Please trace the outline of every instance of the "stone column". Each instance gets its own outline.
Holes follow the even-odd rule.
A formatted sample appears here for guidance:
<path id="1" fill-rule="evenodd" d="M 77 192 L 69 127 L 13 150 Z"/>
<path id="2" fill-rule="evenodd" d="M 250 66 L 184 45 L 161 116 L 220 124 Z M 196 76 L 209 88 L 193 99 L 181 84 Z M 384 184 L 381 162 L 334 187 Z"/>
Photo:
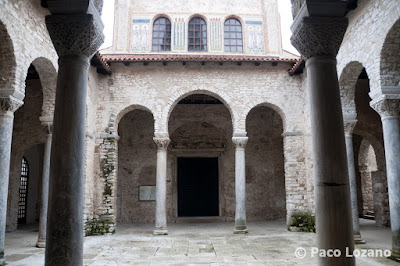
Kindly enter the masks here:
<path id="1" fill-rule="evenodd" d="M 41 195 L 40 207 L 39 230 L 38 239 L 35 247 L 41 248 L 45 248 L 46 244 L 46 236 L 47 218 L 48 206 L 49 188 L 50 166 L 51 145 L 52 139 L 52 132 L 51 127 L 53 126 L 49 123 L 47 124 L 48 132 L 44 148 L 43 169 L 42 168 Z"/>
<path id="2" fill-rule="evenodd" d="M 246 188 L 245 165 L 245 148 L 248 141 L 248 137 L 233 137 L 232 140 L 235 146 L 235 186 L 236 204 L 235 221 L 235 225 L 234 234 L 247 234 L 246 217 Z"/>
<path id="3" fill-rule="evenodd" d="M 355 265 L 354 257 L 346 257 L 346 250 L 352 254 L 354 247 L 351 212 L 349 181 L 342 112 L 336 65 L 336 56 L 348 24 L 347 18 L 310 16 L 297 18 L 292 27 L 293 35 L 291 40 L 293 44 L 306 60 L 306 65 L 311 113 L 311 123 L 314 169 L 315 197 L 317 246 L 320 250 L 341 249 L 341 257 L 318 257 L 318 265 Z M 299 16 L 306 14 L 302 12 Z M 334 5 L 331 9 L 335 9 Z"/>
<path id="4" fill-rule="evenodd" d="M 157 154 L 156 184 L 156 203 L 155 224 L 154 235 L 168 235 L 167 226 L 167 216 L 166 205 L 167 183 L 166 181 L 167 177 L 167 150 L 170 140 L 167 133 L 162 136 L 157 136 L 153 138 L 158 147 Z"/>
<path id="5" fill-rule="evenodd" d="M 45 265 L 83 265 L 83 197 L 85 145 L 85 129 L 86 101 L 88 82 L 88 71 L 90 58 L 100 46 L 103 41 L 102 24 L 99 15 L 84 14 L 74 15 L 51 15 L 46 17 L 46 24 L 51 38 L 59 56 L 59 67 L 56 92 L 56 101 L 54 115 L 49 191 L 49 196 L 45 261 Z"/>
<path id="6" fill-rule="evenodd" d="M 10 164 L 11 148 L 12 137 L 14 116 L 14 112 L 21 106 L 22 106 L 23 102 L 19 100 L 12 96 L 4 97 L 6 96 L 1 96 L 0 99 L 0 185 L 0 253 L 0 265 L 4 265 L 5 263 L 4 243 L 5 239 L 6 219 L 7 215 L 7 205 Z"/>
<path id="7" fill-rule="evenodd" d="M 386 162 L 390 213 L 390 219 L 392 235 L 392 254 L 391 259 L 400 262 L 400 185 L 400 131 L 399 120 L 400 100 L 393 100 L 382 97 L 381 99 L 374 100 L 369 104 L 381 115 L 384 142 Z"/>
<path id="8" fill-rule="evenodd" d="M 354 240 L 355 244 L 364 244 L 366 243 L 361 237 L 359 221 L 359 216 L 357 190 L 357 186 L 355 166 L 353 146 L 352 135 L 353 130 L 357 122 L 356 120 L 351 121 L 344 121 L 345 129 L 345 138 L 347 155 L 348 171 L 349 175 L 350 193 L 351 203 L 352 219 Z"/>

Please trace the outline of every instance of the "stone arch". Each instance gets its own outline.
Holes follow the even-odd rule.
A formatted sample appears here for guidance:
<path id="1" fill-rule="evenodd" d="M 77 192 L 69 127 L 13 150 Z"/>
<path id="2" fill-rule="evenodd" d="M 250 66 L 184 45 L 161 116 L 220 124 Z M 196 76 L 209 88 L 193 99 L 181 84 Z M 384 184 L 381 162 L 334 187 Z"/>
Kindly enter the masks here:
<path id="1" fill-rule="evenodd" d="M 0 23 L 0 71 L 1 69 L 0 77 L 0 93 L 8 94 L 6 93 L 12 94 L 13 91 L 16 84 L 16 76 L 17 66 L 15 54 L 14 44 L 12 39 L 5 25 L 1 20 Z"/>
<path id="2" fill-rule="evenodd" d="M 227 109 L 228 109 L 231 116 L 233 131 L 234 133 L 236 128 L 235 125 L 235 114 L 232 109 L 230 104 L 224 99 L 228 99 L 227 95 L 223 95 L 209 90 L 197 89 L 198 90 L 193 90 L 174 96 L 175 100 L 171 100 L 168 104 L 168 110 L 167 115 L 163 121 L 163 125 L 155 128 L 162 128 L 166 131 L 163 132 L 168 132 L 168 126 L 171 114 L 174 109 L 179 102 L 183 99 L 191 95 L 196 94 L 203 94 L 214 97 L 215 98 L 222 102 Z"/>
<path id="3" fill-rule="evenodd" d="M 354 133 L 362 137 L 363 138 L 359 147 L 358 154 L 358 158 L 355 159 L 358 164 L 358 169 L 360 173 L 361 183 L 365 185 L 366 181 L 370 183 L 370 192 L 373 196 L 373 208 L 375 215 L 375 219 L 377 227 L 385 227 L 389 226 L 390 222 L 389 200 L 387 183 L 386 168 L 384 149 L 381 143 L 373 136 L 367 133 L 354 131 Z M 371 166 L 371 159 L 375 159 L 375 161 Z M 363 187 L 358 193 L 363 193 Z M 374 156 L 371 157 L 371 150 Z M 362 212 L 363 208 L 358 211 Z"/>
<path id="4" fill-rule="evenodd" d="M 400 19 L 398 19 L 393 25 L 387 34 L 380 53 L 380 78 L 382 87 L 391 86 L 400 86 L 400 41 Z"/>
<path id="5" fill-rule="evenodd" d="M 154 220 L 155 206 L 155 202 L 151 201 L 143 202 L 139 199 L 140 194 L 139 189 L 140 186 L 155 186 L 156 178 L 156 162 L 157 146 L 153 140 L 154 132 L 154 115 L 150 110 L 142 106 L 131 106 L 126 108 L 119 114 L 118 132 L 119 138 L 104 139 L 104 151 L 109 155 L 104 157 L 103 165 L 113 165 L 113 173 L 104 174 L 105 178 L 112 186 L 111 196 L 115 199 L 115 206 L 109 206 L 107 197 L 103 199 L 104 207 L 115 210 L 113 219 L 117 222 L 151 222 Z M 112 150 L 109 147 L 111 142 L 114 143 Z"/>
<path id="6" fill-rule="evenodd" d="M 52 117 L 54 113 L 55 101 L 55 97 L 57 81 L 57 71 L 51 60 L 47 58 L 43 57 L 39 57 L 35 59 L 30 63 L 34 66 L 39 75 L 42 88 L 43 97 L 42 112 L 41 116 L 46 117 Z"/>
<path id="7" fill-rule="evenodd" d="M 258 107 L 263 106 L 267 107 L 275 111 L 280 117 L 282 121 L 283 126 L 283 130 L 285 133 L 286 129 L 286 116 L 284 112 L 281 108 L 274 104 L 267 102 L 261 102 L 263 103 L 258 103 L 252 106 L 250 106 L 245 110 L 244 114 L 245 120 L 244 118 L 244 123 L 246 123 L 247 118 L 249 114 L 251 111 L 252 110 Z"/>
<path id="8" fill-rule="evenodd" d="M 363 64 L 357 61 L 350 61 L 344 68 L 340 76 L 339 81 L 340 92 L 342 108 L 344 115 L 346 111 L 355 111 L 356 107 L 355 102 L 355 89 L 358 78 L 364 67 Z"/>
<path id="9" fill-rule="evenodd" d="M 151 113 L 154 119 L 154 127 L 156 124 L 156 118 L 154 114 L 151 110 L 151 109 L 146 106 L 138 104 L 132 104 L 118 111 L 117 115 L 113 114 L 110 116 L 114 117 L 112 116 L 116 117 L 113 119 L 112 117 L 110 120 L 110 125 L 111 125 L 115 128 L 115 132 L 111 132 L 117 134 L 118 134 L 118 127 L 121 120 L 126 114 L 132 111 L 137 110 L 142 110 Z"/>

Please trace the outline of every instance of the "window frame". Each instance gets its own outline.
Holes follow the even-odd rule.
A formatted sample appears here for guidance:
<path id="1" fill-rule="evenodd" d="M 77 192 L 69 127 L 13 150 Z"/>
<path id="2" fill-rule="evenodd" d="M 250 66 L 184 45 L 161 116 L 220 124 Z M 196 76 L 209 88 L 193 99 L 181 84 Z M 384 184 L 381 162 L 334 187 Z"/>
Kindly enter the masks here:
<path id="1" fill-rule="evenodd" d="M 166 16 L 163 15 L 158 17 L 153 21 L 152 28 L 151 49 L 151 51 L 156 52 L 170 52 L 172 49 L 172 23 L 170 19 Z M 164 30 L 158 29 L 160 28 L 156 29 L 156 26 L 164 26 Z M 164 19 L 164 23 L 160 23 L 161 19 Z M 155 44 L 154 40 L 157 40 L 157 43 Z M 162 37 L 160 33 L 164 33 Z M 154 47 L 158 47 L 155 50 Z M 168 27 L 169 25 L 169 30 L 167 29 Z M 169 33 L 169 37 L 168 35 L 167 33 Z M 169 46 L 169 49 L 165 49 L 168 48 Z M 168 42 L 169 39 L 169 44 Z M 163 50 L 161 49 L 164 48 Z"/>
<path id="2" fill-rule="evenodd" d="M 208 26 L 207 22 L 205 18 L 199 15 L 196 15 L 191 17 L 188 23 L 188 28 L 187 39 L 188 43 L 187 46 L 188 52 L 208 52 Z M 191 22 L 195 20 L 196 19 L 201 19 L 200 23 L 193 22 L 194 24 L 193 29 L 191 29 Z M 196 25 L 200 25 L 200 30 L 196 30 Z M 196 32 L 200 32 L 200 36 L 196 37 Z M 196 44 L 196 39 L 200 40 L 200 44 Z M 200 50 L 196 50 L 196 46 L 200 46 Z M 190 43 L 191 38 L 193 40 L 193 44 Z M 193 37 L 190 36 L 192 31 L 193 33 Z M 204 51 L 201 47 L 205 47 Z M 191 51 L 191 46 L 193 46 L 193 48 Z M 204 24 L 201 23 L 204 22 Z"/>
<path id="3" fill-rule="evenodd" d="M 228 17 L 224 22 L 224 52 L 235 53 L 244 53 L 244 43 L 243 28 L 243 24 L 239 18 L 235 17 Z M 235 20 L 235 24 L 231 24 L 230 22 L 231 20 Z M 235 37 L 231 38 L 231 34 L 235 34 Z M 237 27 L 240 27 L 240 31 L 237 31 Z M 231 51 L 233 47 L 235 47 L 235 51 Z M 236 30 L 231 30 L 233 26 Z M 226 37 L 226 33 L 228 33 L 229 37 Z M 241 37 L 236 37 L 239 33 Z M 237 44 L 239 40 L 241 44 Z M 229 50 L 226 50 L 227 47 L 229 47 Z M 242 49 L 239 52 L 238 48 Z M 225 23 L 229 22 L 229 24 L 228 25 Z M 231 43 L 234 41 L 234 44 Z M 229 40 L 229 44 L 227 44 L 228 42 Z"/>

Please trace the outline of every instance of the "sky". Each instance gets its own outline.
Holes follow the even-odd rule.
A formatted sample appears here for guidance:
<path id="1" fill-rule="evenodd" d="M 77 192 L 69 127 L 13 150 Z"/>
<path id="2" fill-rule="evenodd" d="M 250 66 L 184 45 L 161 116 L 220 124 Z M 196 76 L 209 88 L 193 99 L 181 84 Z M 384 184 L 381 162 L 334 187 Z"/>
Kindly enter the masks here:
<path id="1" fill-rule="evenodd" d="M 296 54 L 299 54 L 294 47 L 290 44 L 290 38 L 291 34 L 290 27 L 292 23 L 291 4 L 291 0 L 278 0 L 278 5 L 281 18 L 282 34 L 282 39 L 283 49 Z M 113 37 L 114 5 L 114 0 L 104 0 L 102 15 L 102 19 L 104 24 L 105 41 L 101 48 L 105 48 L 111 46 Z"/>

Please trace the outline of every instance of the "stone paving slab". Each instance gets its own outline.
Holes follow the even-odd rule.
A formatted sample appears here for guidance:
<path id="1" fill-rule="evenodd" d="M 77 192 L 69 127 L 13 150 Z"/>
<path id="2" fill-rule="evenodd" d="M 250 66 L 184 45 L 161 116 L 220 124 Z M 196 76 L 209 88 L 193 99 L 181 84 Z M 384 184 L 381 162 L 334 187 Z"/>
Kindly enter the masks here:
<path id="1" fill-rule="evenodd" d="M 296 258 L 294 253 L 297 247 L 303 247 L 308 250 L 315 246 L 315 233 L 302 233 L 288 232 L 284 221 L 249 223 L 249 235 L 233 235 L 233 223 L 223 223 L 173 224 L 169 225 L 169 236 L 152 236 L 153 224 L 138 224 L 120 225 L 116 234 L 107 236 L 98 236 L 84 237 L 84 265 L 103 265 L 107 266 L 116 265 L 176 266 L 191 265 L 195 266 L 210 265 L 215 266 L 248 265 L 254 266 L 263 265 L 279 266 L 296 265 L 316 265 L 318 258 L 307 256 L 303 259 Z M 38 233 L 31 230 L 18 230 L 18 231 L 6 234 L 6 249 L 7 265 L 16 265 L 39 266 L 44 265 L 44 249 L 34 248 Z M 361 228 L 363 236 L 367 241 L 367 245 L 357 246 L 359 248 L 390 248 L 390 230 L 362 224 Z M 399 265 L 385 258 L 357 258 L 357 265 Z"/>

